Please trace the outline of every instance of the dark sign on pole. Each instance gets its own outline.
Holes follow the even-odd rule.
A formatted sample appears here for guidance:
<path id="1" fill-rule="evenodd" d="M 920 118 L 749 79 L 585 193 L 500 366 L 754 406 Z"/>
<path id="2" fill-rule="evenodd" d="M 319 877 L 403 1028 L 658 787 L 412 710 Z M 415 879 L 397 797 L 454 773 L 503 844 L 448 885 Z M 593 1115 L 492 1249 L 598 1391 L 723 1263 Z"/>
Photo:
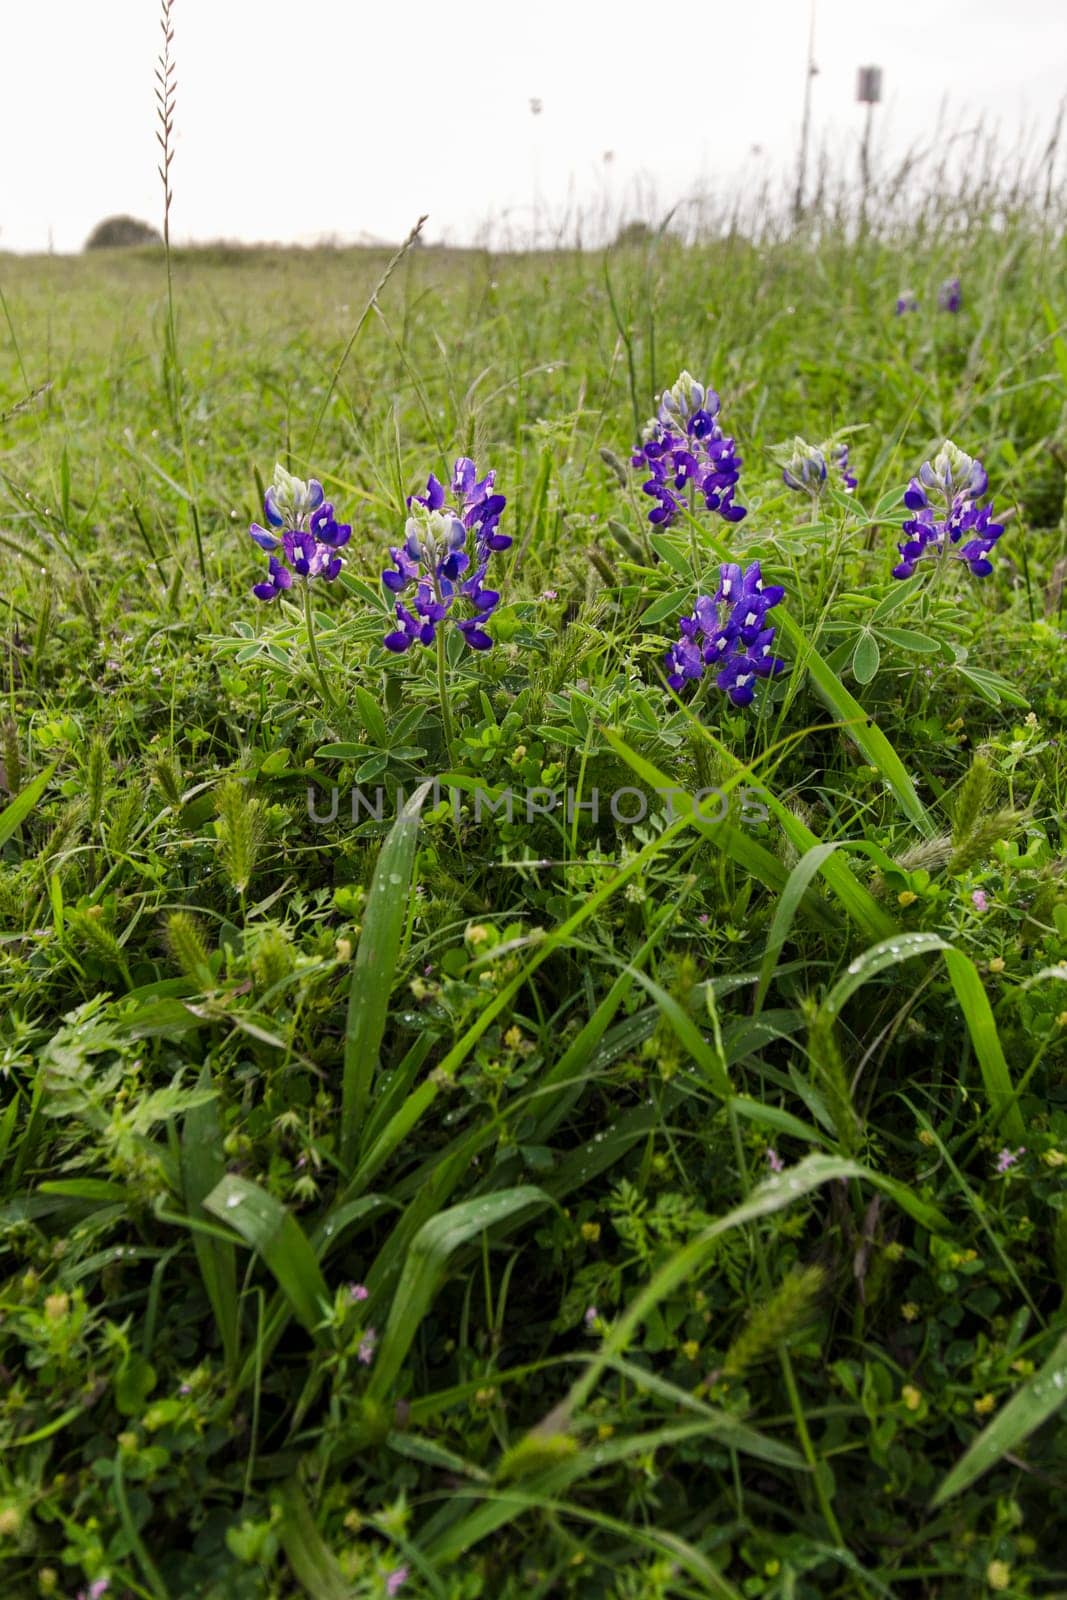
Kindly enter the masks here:
<path id="1" fill-rule="evenodd" d="M 881 103 L 882 94 L 882 68 L 874 66 L 860 67 L 858 74 L 857 93 L 856 97 L 858 102 L 869 104 Z"/>

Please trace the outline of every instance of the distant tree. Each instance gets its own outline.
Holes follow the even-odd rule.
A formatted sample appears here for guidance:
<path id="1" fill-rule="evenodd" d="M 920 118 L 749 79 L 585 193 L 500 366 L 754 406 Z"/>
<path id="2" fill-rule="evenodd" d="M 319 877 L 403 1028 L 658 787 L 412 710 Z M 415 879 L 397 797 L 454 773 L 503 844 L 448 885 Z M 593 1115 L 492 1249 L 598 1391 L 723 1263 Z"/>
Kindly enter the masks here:
<path id="1" fill-rule="evenodd" d="M 653 230 L 646 222 L 634 219 L 626 223 L 620 228 L 615 240 L 616 246 L 631 246 L 647 243 L 653 236 Z"/>
<path id="2" fill-rule="evenodd" d="M 84 246 L 85 250 L 119 248 L 163 243 L 160 233 L 149 224 L 127 215 L 118 215 L 105 218 L 93 229 Z"/>

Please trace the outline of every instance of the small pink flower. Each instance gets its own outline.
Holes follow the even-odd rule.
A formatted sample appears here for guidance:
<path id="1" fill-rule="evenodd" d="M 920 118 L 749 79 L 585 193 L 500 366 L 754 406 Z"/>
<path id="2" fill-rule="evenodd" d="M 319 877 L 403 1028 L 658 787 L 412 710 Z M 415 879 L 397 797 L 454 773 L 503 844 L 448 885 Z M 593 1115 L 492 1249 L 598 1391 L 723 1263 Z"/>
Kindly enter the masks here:
<path id="1" fill-rule="evenodd" d="M 584 1314 L 584 1321 L 587 1328 L 592 1328 L 599 1316 L 598 1309 L 594 1306 L 589 1306 Z"/>
<path id="2" fill-rule="evenodd" d="M 541 598 L 547 601 L 555 601 L 558 597 L 558 591 L 551 588 L 547 588 L 542 591 Z"/>
<path id="3" fill-rule="evenodd" d="M 350 1300 L 354 1302 L 361 1302 L 366 1300 L 369 1296 L 369 1291 L 365 1285 L 353 1282 L 348 1285 L 348 1292 Z"/>
<path id="4" fill-rule="evenodd" d="M 377 1334 L 373 1328 L 368 1328 L 364 1334 L 358 1347 L 357 1355 L 360 1362 L 369 1366 L 373 1358 L 377 1342 Z"/>
<path id="5" fill-rule="evenodd" d="M 406 1581 L 409 1575 L 409 1568 L 405 1564 L 395 1569 L 386 1576 L 386 1591 L 389 1596 L 395 1596 Z"/>
<path id="6" fill-rule="evenodd" d="M 701 926 L 707 926 L 710 919 L 709 914 L 705 912 L 700 914 L 698 917 L 698 921 Z"/>
<path id="7" fill-rule="evenodd" d="M 971 898 L 973 905 L 979 912 L 984 913 L 988 908 L 988 900 L 986 895 L 981 889 L 973 891 Z"/>
<path id="8" fill-rule="evenodd" d="M 1019 1157 L 1025 1153 L 1025 1147 L 1019 1147 L 1013 1152 L 1005 1146 L 998 1155 L 995 1168 L 996 1172 L 1001 1174 L 1005 1173 L 1017 1163 Z"/>
<path id="9" fill-rule="evenodd" d="M 774 1148 L 768 1147 L 765 1153 L 770 1169 L 773 1173 L 779 1173 L 783 1171 L 785 1164 L 780 1157 Z"/>

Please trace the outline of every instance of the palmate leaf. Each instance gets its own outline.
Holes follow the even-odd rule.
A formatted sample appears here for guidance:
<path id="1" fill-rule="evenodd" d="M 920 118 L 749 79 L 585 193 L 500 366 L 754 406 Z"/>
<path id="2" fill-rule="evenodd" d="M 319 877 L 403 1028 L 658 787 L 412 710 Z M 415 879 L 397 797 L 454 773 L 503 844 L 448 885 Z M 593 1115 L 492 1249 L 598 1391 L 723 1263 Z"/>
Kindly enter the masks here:
<path id="1" fill-rule="evenodd" d="M 1067 1334 L 1063 1334 L 1044 1366 L 1004 1405 L 999 1413 L 978 1436 L 941 1483 L 930 1503 L 935 1509 L 967 1488 L 980 1476 L 991 1468 L 1007 1453 L 1013 1450 L 1067 1401 Z"/>

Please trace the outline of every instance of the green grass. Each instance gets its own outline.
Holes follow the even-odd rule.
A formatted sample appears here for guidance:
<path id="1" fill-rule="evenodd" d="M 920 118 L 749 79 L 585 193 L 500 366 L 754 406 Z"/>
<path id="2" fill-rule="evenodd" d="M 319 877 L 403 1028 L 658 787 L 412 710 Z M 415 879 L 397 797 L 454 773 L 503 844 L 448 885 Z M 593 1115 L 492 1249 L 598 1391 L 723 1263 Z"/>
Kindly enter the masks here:
<path id="1" fill-rule="evenodd" d="M 412 248 L 390 274 L 386 253 L 211 250 L 174 256 L 174 328 L 161 252 L 1 262 L 0 507 L 3 705 L 0 709 L 0 1571 L 4 1596 L 71 1595 L 106 1575 L 111 1595 L 153 1600 L 330 1600 L 387 1593 L 432 1597 L 963 1597 L 1062 1593 L 1067 1374 L 1067 884 L 1065 880 L 1067 257 L 1056 226 L 1021 213 L 960 226 L 949 209 L 898 239 L 821 234 L 684 247 L 666 236 L 607 254 L 498 257 Z M 508 503 L 494 650 L 445 657 L 446 726 L 432 651 L 389 657 L 381 574 L 413 493 L 461 453 L 494 468 Z M 725 556 L 741 554 L 786 588 L 778 642 L 788 666 L 749 710 L 664 690 L 662 652 Z M 740 526 L 707 516 L 656 535 L 628 458 L 637 429 L 683 366 L 714 383 L 743 456 Z M 983 461 L 1007 524 L 993 577 L 891 579 L 906 482 L 946 436 Z M 276 460 L 323 483 L 354 530 L 343 578 L 312 590 L 316 667 L 299 599 L 268 610 L 249 596 L 265 562 L 246 534 Z M 810 507 L 783 487 L 773 447 L 846 430 L 860 487 Z M 483 804 L 508 789 L 570 791 L 577 805 L 510 817 Z M 958 270 L 966 298 L 958 317 L 936 311 L 937 284 Z M 385 793 L 382 818 L 347 814 L 352 785 Z M 893 317 L 902 286 L 921 294 L 917 315 Z"/>

